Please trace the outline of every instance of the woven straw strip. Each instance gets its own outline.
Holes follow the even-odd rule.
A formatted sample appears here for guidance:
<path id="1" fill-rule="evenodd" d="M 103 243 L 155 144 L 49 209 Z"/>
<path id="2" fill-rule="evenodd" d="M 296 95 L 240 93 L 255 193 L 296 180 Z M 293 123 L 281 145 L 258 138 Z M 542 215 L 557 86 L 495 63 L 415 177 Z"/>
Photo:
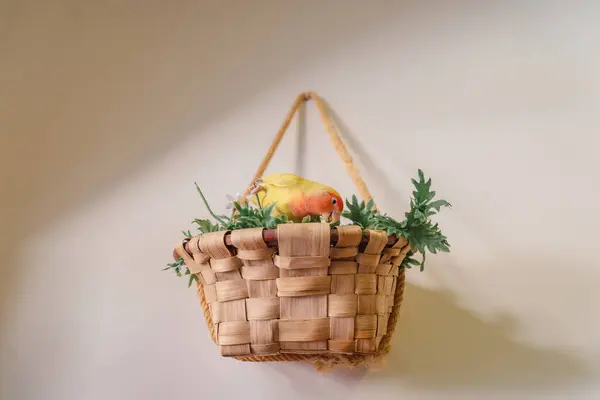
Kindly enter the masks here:
<path id="1" fill-rule="evenodd" d="M 407 239 L 403 237 L 399 237 L 395 244 L 390 247 L 396 249 L 397 248 L 401 249 L 406 247 L 408 243 Z"/>
<path id="2" fill-rule="evenodd" d="M 215 272 L 228 272 L 236 270 L 240 268 L 242 264 L 238 257 L 228 257 L 227 258 L 213 259 L 211 263 L 212 270 Z"/>
<path id="3" fill-rule="evenodd" d="M 328 315 L 331 317 L 353 317 L 357 314 L 358 302 L 358 296 L 354 294 L 330 294 L 328 297 Z"/>
<path id="4" fill-rule="evenodd" d="M 256 266 L 242 267 L 241 270 L 242 277 L 246 280 L 263 280 L 276 279 L 279 275 L 279 270 L 273 266 L 266 265 L 264 266 Z"/>
<path id="5" fill-rule="evenodd" d="M 392 269 L 394 266 L 391 264 L 378 264 L 376 268 L 375 273 L 379 275 L 388 275 L 391 273 Z"/>
<path id="6" fill-rule="evenodd" d="M 339 226 L 334 229 L 338 232 L 338 237 L 336 242 L 335 247 L 339 248 L 350 247 L 358 247 L 362 239 L 362 229 L 358 226 Z"/>
<path id="7" fill-rule="evenodd" d="M 277 295 L 280 297 L 288 297 L 309 296 L 329 294 L 331 283 L 331 276 L 305 276 L 303 277 L 297 277 L 279 278 L 276 280 L 277 286 Z"/>
<path id="8" fill-rule="evenodd" d="M 233 255 L 230 251 L 225 244 L 224 239 L 226 232 L 221 231 L 219 232 L 211 232 L 203 234 L 199 238 L 198 246 L 202 252 L 208 254 L 211 258 L 218 259 L 229 258 Z"/>
<path id="9" fill-rule="evenodd" d="M 376 302 L 378 295 L 361 295 L 357 296 L 358 300 L 357 305 L 357 313 L 361 315 L 373 315 L 377 314 Z"/>
<path id="10" fill-rule="evenodd" d="M 241 279 L 237 280 L 231 280 L 219 281 L 215 283 L 216 290 L 217 296 L 217 300 L 221 302 L 235 300 L 244 299 L 248 297 L 248 289 L 245 281 Z"/>
<path id="11" fill-rule="evenodd" d="M 280 314 L 280 300 L 276 297 L 261 297 L 257 298 L 249 298 L 245 300 L 245 304 L 247 313 L 247 320 L 261 320 L 278 319 Z"/>
<path id="12" fill-rule="evenodd" d="M 218 323 L 228 321 L 246 321 L 247 319 L 245 300 L 241 299 L 242 300 L 236 300 L 225 302 L 215 302 L 212 304 L 213 310 L 213 322 Z"/>
<path id="13" fill-rule="evenodd" d="M 276 280 L 279 276 L 279 270 L 274 266 L 272 257 L 276 249 L 269 249 L 263 239 L 263 228 L 252 228 L 250 229 L 235 230 L 231 232 L 231 243 L 236 249 L 238 257 L 244 265 L 241 269 L 241 273 L 247 287 L 248 298 L 245 299 L 245 307 L 249 324 L 250 352 L 254 354 L 266 355 L 278 353 L 280 347 L 278 340 L 278 322 L 280 314 L 280 302 L 277 296 Z"/>
<path id="14" fill-rule="evenodd" d="M 348 247 L 346 248 L 331 248 L 330 251 L 330 255 L 331 259 L 342 260 L 346 259 L 349 260 L 354 260 L 354 258 L 358 253 L 359 250 L 358 247 Z"/>
<path id="15" fill-rule="evenodd" d="M 346 294 L 355 293 L 355 274 L 348 275 L 331 275 L 331 293 L 342 294 Z"/>
<path id="16" fill-rule="evenodd" d="M 192 265 L 193 267 L 194 261 L 194 260 L 188 253 L 185 249 L 184 243 L 180 243 L 175 247 L 175 251 L 179 257 L 181 257 L 184 261 L 186 265 Z"/>
<path id="17" fill-rule="evenodd" d="M 376 255 L 380 255 L 383 250 L 387 244 L 388 239 L 388 235 L 385 231 L 375 230 L 367 230 L 369 233 L 369 241 L 363 253 L 368 254 Z"/>
<path id="18" fill-rule="evenodd" d="M 355 259 L 362 236 L 362 231 L 360 227 L 348 226 L 335 227 L 338 237 L 334 247 L 330 249 L 330 256 L 332 260 L 329 271 L 332 278 L 331 293 L 328 298 L 328 313 L 330 317 L 330 338 L 328 345 L 329 352 L 354 353 L 356 347 L 355 336 L 355 318 L 358 306 L 358 297 L 355 293 L 355 275 L 358 269 L 358 265 Z"/>
<path id="19" fill-rule="evenodd" d="M 302 320 L 298 319 L 290 320 L 279 320 L 279 339 L 283 342 L 306 342 L 328 340 L 329 338 L 329 318 L 321 318 L 319 319 L 308 319 Z"/>
<path id="20" fill-rule="evenodd" d="M 199 264 L 203 264 L 208 263 L 210 259 L 209 255 L 202 252 L 199 246 L 199 243 L 200 237 L 195 237 L 190 239 L 188 243 L 188 247 L 190 250 L 192 254 L 192 256 L 195 262 Z"/>
<path id="21" fill-rule="evenodd" d="M 228 345 L 250 344 L 250 327 L 249 322 L 245 321 L 234 321 L 232 322 L 223 322 L 219 324 L 218 333 L 218 341 L 221 346 Z"/>
<path id="22" fill-rule="evenodd" d="M 381 254 L 371 254 L 361 253 L 356 256 L 356 260 L 360 265 L 369 266 L 374 266 L 376 267 L 379 263 L 381 258 Z"/>
<path id="23" fill-rule="evenodd" d="M 377 282 L 378 284 L 377 276 L 373 274 L 355 274 L 355 293 L 364 295 L 365 294 L 377 294 Z"/>
<path id="24" fill-rule="evenodd" d="M 275 248 L 256 249 L 252 250 L 244 249 L 238 249 L 237 256 L 239 259 L 252 261 L 257 260 L 262 260 L 267 259 L 275 253 Z"/>
<path id="25" fill-rule="evenodd" d="M 330 258 L 327 256 L 304 256 L 288 257 L 276 255 L 274 257 L 274 263 L 277 267 L 287 269 L 297 269 L 320 268 L 324 268 L 330 266 Z"/>
<path id="26" fill-rule="evenodd" d="M 329 335 L 329 322 L 327 312 L 327 300 L 331 285 L 331 277 L 327 275 L 328 267 L 319 268 L 289 269 L 280 268 L 280 277 L 277 281 L 278 296 L 280 297 L 280 344 L 282 352 L 326 352 Z M 278 226 L 278 252 L 280 257 L 298 257 L 302 259 L 309 257 L 327 257 L 329 253 L 330 241 L 330 228 L 328 224 L 316 223 L 307 224 L 282 224 Z M 306 332 L 299 331 L 286 333 L 281 331 L 289 326 L 303 328 Z M 316 322 L 318 329 L 305 320 L 321 320 L 325 322 Z M 302 336 L 311 331 L 312 335 Z M 294 325 L 294 321 L 298 321 L 300 325 Z"/>
<path id="27" fill-rule="evenodd" d="M 248 296 L 248 288 L 240 273 L 241 262 L 225 244 L 226 231 L 206 233 L 200 236 L 196 247 L 205 255 L 210 256 L 209 265 L 217 281 L 213 284 L 204 286 L 204 293 L 210 305 L 211 316 L 216 332 L 215 336 L 221 352 L 222 356 L 238 356 L 250 354 L 250 325 L 247 319 L 245 300 Z M 207 283 L 202 274 L 201 283 Z"/>
<path id="28" fill-rule="evenodd" d="M 358 263 L 354 261 L 332 261 L 328 271 L 330 275 L 339 275 L 356 274 L 358 270 Z"/>

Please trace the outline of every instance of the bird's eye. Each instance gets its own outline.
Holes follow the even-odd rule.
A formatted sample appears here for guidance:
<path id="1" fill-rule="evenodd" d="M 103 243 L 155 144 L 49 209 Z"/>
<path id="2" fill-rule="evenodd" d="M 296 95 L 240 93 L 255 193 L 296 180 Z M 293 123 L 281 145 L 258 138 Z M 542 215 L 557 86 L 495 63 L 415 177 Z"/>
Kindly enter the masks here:
<path id="1" fill-rule="evenodd" d="M 337 199 L 336 198 L 332 198 L 332 203 L 333 205 L 337 204 Z"/>

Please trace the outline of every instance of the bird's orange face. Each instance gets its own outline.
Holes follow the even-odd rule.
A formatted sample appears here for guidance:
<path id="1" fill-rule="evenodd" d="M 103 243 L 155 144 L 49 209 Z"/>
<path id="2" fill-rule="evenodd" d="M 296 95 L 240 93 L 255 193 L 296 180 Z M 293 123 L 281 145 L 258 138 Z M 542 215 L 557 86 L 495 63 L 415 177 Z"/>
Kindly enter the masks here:
<path id="1" fill-rule="evenodd" d="M 324 192 L 314 196 L 308 201 L 307 208 L 308 213 L 312 215 L 320 215 L 326 222 L 339 222 L 344 206 L 343 200 L 339 194 L 335 192 Z"/>

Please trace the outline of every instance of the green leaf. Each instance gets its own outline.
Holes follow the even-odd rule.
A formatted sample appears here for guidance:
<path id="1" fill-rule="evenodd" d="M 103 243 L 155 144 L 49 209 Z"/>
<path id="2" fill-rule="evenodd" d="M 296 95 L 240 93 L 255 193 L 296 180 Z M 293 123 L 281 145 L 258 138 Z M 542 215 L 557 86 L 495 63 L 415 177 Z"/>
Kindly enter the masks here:
<path id="1" fill-rule="evenodd" d="M 426 251 L 434 254 L 450 251 L 450 247 L 445 236 L 441 232 L 438 225 L 429 220 L 443 207 L 451 207 L 446 200 L 435 200 L 436 192 L 431 190 L 432 179 L 427 179 L 423 171 L 418 169 L 418 179 L 411 179 L 415 189 L 409 203 L 411 209 L 404 214 L 404 220 L 398 221 L 388 215 L 382 214 L 372 209 L 373 204 L 369 201 L 365 206 L 364 202 L 358 202 L 356 195 L 352 195 L 352 201 L 346 200 L 347 209 L 341 214 L 346 218 L 350 219 L 354 225 L 358 225 L 363 229 L 374 229 L 387 231 L 388 235 L 402 236 L 409 241 L 411 248 L 411 254 L 418 252 L 423 256 L 423 261 L 417 261 L 408 256 L 402 264 L 408 268 L 412 265 L 419 265 L 424 269 L 425 255 Z"/>
<path id="2" fill-rule="evenodd" d="M 418 209 L 414 211 L 414 215 L 413 213 L 415 219 L 422 219 L 423 217 L 423 215 Z"/>
<path id="3" fill-rule="evenodd" d="M 270 216 L 276 204 L 276 202 L 274 202 L 270 204 L 263 208 L 263 215 L 268 216 Z"/>
<path id="4" fill-rule="evenodd" d="M 188 288 L 191 287 L 192 283 L 194 282 L 198 282 L 198 276 L 195 274 L 191 274 L 188 281 Z"/>
<path id="5" fill-rule="evenodd" d="M 172 263 L 167 264 L 167 267 L 161 270 L 166 270 L 171 269 L 175 271 L 177 273 L 182 266 L 185 265 L 184 262 L 183 258 L 179 258 L 178 260 Z"/>
<path id="6" fill-rule="evenodd" d="M 435 196 L 436 192 L 434 191 L 430 191 L 428 195 L 426 201 L 428 202 L 432 200 Z"/>
<path id="7" fill-rule="evenodd" d="M 312 221 L 312 219 L 310 215 L 308 215 L 304 217 L 303 218 L 301 222 L 304 223 L 308 223 Z"/>
<path id="8" fill-rule="evenodd" d="M 212 210 L 209 205 L 207 200 L 202 191 L 196 182 L 194 182 L 197 191 L 201 197 L 210 215 L 222 225 L 226 224 L 225 223 L 225 222 L 216 215 Z"/>
<path id="9" fill-rule="evenodd" d="M 442 207 L 451 207 L 450 203 L 444 200 L 439 200 L 429 203 L 429 207 L 436 209 L 439 212 L 441 208 Z"/>
<path id="10" fill-rule="evenodd" d="M 198 225 L 198 229 L 203 233 L 218 231 L 221 230 L 219 226 L 206 219 L 196 219 L 191 222 Z"/>

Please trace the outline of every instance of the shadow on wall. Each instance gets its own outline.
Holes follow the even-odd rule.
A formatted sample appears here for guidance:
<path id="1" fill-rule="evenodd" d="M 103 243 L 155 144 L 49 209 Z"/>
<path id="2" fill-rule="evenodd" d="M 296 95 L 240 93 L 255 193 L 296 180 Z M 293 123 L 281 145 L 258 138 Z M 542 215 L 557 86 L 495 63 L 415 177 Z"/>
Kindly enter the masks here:
<path id="1" fill-rule="evenodd" d="M 389 199 L 390 203 L 395 204 L 408 204 L 406 194 L 404 195 L 397 189 L 397 185 L 392 182 L 389 177 L 390 174 L 382 169 L 374 162 L 372 158 L 365 150 L 365 146 L 361 144 L 350 128 L 328 103 L 327 105 L 328 111 L 342 139 L 347 146 L 351 155 L 364 165 L 364 172 L 369 174 L 369 182 L 373 182 L 375 187 L 381 187 L 386 188 L 386 192 L 385 197 Z M 397 165 L 401 160 L 395 160 Z M 415 174 L 410 174 L 411 177 Z"/>
<path id="2" fill-rule="evenodd" d="M 515 321 L 508 317 L 494 323 L 484 322 L 477 316 L 457 306 L 451 293 L 434 291 L 408 284 L 406 290 L 401 315 L 385 367 L 372 375 L 372 379 L 399 379 L 409 385 L 443 389 L 458 388 L 476 388 L 480 387 L 502 389 L 552 387 L 570 386 L 589 378 L 589 371 L 585 364 L 574 356 L 550 349 L 535 347 L 512 339 Z"/>
<path id="3" fill-rule="evenodd" d="M 391 352 L 383 362 L 369 371 L 365 368 L 342 368 L 324 372 L 326 380 L 332 380 L 340 384 L 340 390 L 350 393 L 365 380 L 372 382 L 380 380 L 432 390 L 492 389 L 498 391 L 537 389 L 555 389 L 574 386 L 589 379 L 591 374 L 590 368 L 575 356 L 518 342 L 512 338 L 515 322 L 508 316 L 494 323 L 486 322 L 471 312 L 457 306 L 451 293 L 430 290 L 407 283 L 400 319 L 393 339 Z M 318 375 L 310 364 L 265 363 L 262 368 L 286 378 L 295 389 L 305 394 L 318 392 L 318 388 L 297 384 L 295 377 Z"/>

